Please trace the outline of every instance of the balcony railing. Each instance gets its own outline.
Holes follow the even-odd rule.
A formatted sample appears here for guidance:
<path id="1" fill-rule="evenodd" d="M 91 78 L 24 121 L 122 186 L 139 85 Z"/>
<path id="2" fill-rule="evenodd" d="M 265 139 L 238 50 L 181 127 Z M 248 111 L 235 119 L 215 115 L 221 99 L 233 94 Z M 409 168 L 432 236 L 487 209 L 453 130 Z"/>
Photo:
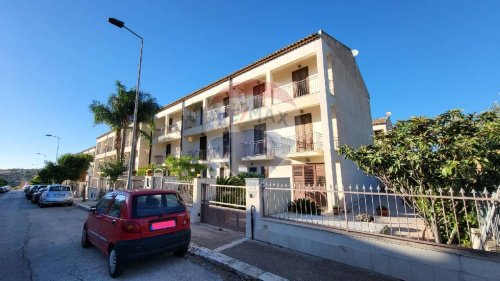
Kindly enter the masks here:
<path id="1" fill-rule="evenodd" d="M 303 80 L 290 83 L 276 88 L 272 90 L 272 96 L 273 104 L 277 104 L 291 100 L 295 98 L 301 97 L 307 95 L 316 93 L 320 91 L 319 83 L 317 73 Z"/>
<path id="2" fill-rule="evenodd" d="M 163 128 L 157 129 L 157 130 L 154 134 L 153 141 L 157 143 L 157 142 L 166 141 L 178 138 L 180 138 L 180 129 L 178 125 L 179 124 L 173 124 Z"/>
<path id="3" fill-rule="evenodd" d="M 194 159 L 192 160 L 197 160 L 206 161 L 207 159 L 207 150 L 205 149 L 195 149 L 197 150 L 192 150 L 188 151 L 188 155 L 192 157 Z"/>
<path id="4" fill-rule="evenodd" d="M 201 116 L 200 112 L 194 112 L 187 109 L 185 109 L 184 112 L 184 121 L 185 129 L 188 129 L 197 127 L 202 125 L 203 123 L 202 114 Z"/>
<path id="5" fill-rule="evenodd" d="M 250 111 L 254 109 L 260 108 L 264 106 L 263 94 L 252 96 L 251 97 L 237 101 L 233 103 L 233 114 L 235 115 L 243 112 Z"/>
<path id="6" fill-rule="evenodd" d="M 208 150 L 208 158 L 209 160 L 222 159 L 227 159 L 229 158 L 230 150 L 230 146 L 228 145 L 221 145 L 223 146 L 209 147 Z"/>
<path id="7" fill-rule="evenodd" d="M 242 145 L 242 149 L 243 153 L 242 157 L 264 156 L 270 156 L 274 155 L 274 150 L 275 144 L 269 140 L 261 140 L 259 141 L 255 141 L 243 142 Z"/>
<path id="8" fill-rule="evenodd" d="M 218 106 L 220 107 L 213 108 L 209 110 L 205 113 L 205 125 L 212 129 L 226 127 L 229 123 L 229 119 L 226 118 L 229 117 L 230 111 L 230 106 Z"/>
<path id="9" fill-rule="evenodd" d="M 323 151 L 323 134 L 315 132 L 311 134 L 305 133 L 301 135 L 297 135 L 289 137 L 283 137 L 279 146 L 279 152 L 285 154 L 296 153 L 314 151 Z"/>

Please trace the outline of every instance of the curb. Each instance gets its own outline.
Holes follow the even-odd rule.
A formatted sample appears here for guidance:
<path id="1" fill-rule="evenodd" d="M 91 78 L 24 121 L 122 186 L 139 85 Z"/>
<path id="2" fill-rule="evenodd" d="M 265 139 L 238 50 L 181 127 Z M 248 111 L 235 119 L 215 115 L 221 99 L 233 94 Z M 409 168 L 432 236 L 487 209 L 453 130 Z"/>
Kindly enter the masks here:
<path id="1" fill-rule="evenodd" d="M 80 202 L 76 201 L 74 201 L 73 204 L 78 207 L 87 211 L 91 208 L 90 207 Z"/>
<path id="2" fill-rule="evenodd" d="M 266 272 L 258 268 L 251 265 L 225 255 L 197 245 L 191 242 L 189 248 L 189 253 L 203 258 L 210 262 L 224 267 L 230 270 L 247 279 L 255 280 L 270 281 L 282 281 L 289 280 L 269 272 Z"/>

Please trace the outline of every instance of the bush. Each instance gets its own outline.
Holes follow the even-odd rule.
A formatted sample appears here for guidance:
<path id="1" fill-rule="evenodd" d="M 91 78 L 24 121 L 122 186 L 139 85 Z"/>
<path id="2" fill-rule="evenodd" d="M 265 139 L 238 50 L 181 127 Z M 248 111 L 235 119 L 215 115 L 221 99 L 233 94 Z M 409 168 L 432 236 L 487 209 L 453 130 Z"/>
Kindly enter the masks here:
<path id="1" fill-rule="evenodd" d="M 304 214 L 321 215 L 322 210 L 320 208 L 315 202 L 309 199 L 297 199 L 289 203 L 288 207 L 288 211 L 293 212 Z"/>
<path id="2" fill-rule="evenodd" d="M 245 181 L 242 178 L 234 176 L 229 176 L 231 177 L 217 177 L 216 180 L 216 184 L 221 185 L 228 185 L 239 186 L 243 186 L 245 185 Z"/>

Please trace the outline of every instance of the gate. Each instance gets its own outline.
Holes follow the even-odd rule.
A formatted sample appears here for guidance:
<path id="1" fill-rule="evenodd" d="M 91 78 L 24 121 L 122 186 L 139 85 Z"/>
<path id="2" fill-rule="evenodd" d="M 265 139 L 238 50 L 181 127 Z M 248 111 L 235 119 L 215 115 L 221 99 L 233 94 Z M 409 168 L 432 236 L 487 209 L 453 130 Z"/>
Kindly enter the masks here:
<path id="1" fill-rule="evenodd" d="M 241 232 L 245 232 L 246 226 L 246 186 L 238 186 L 216 185 L 202 184 L 201 187 L 202 196 L 201 217 L 202 222 L 214 225 L 222 228 L 226 228 Z"/>

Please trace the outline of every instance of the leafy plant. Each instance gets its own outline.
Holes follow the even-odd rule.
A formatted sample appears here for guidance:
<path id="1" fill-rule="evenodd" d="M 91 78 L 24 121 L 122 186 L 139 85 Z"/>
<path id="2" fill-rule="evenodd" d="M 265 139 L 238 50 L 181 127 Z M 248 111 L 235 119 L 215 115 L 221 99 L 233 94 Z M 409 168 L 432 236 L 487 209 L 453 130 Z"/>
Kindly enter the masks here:
<path id="1" fill-rule="evenodd" d="M 101 175 L 102 177 L 107 178 L 111 181 L 114 185 L 118 178 L 126 171 L 127 171 L 127 168 L 122 161 L 118 159 L 113 161 L 102 164 L 99 165 L 99 168 L 102 174 Z"/>
<path id="2" fill-rule="evenodd" d="M 397 122 L 392 131 L 374 136 L 374 144 L 360 147 L 356 149 L 345 145 L 340 148 L 340 153 L 357 164 L 359 168 L 368 174 L 376 177 L 385 185 L 389 192 L 405 193 L 405 199 L 413 202 L 417 211 L 431 230 L 437 243 L 458 244 L 458 232 L 462 244 L 470 243 L 466 226 L 474 227 L 478 224 L 475 215 L 466 216 L 465 209 L 475 213 L 474 203 L 466 203 L 456 200 L 454 207 L 451 200 L 443 200 L 438 205 L 435 200 L 428 198 L 414 197 L 414 195 L 439 195 L 442 190 L 458 195 L 463 187 L 464 193 L 470 195 L 473 189 L 486 189 L 490 192 L 494 191 L 500 183 L 500 114 L 498 108 L 494 108 L 479 114 L 465 114 L 458 110 L 450 110 L 434 118 L 424 117 L 413 117 L 407 120 Z M 456 210 L 456 218 L 452 210 Z"/>
<path id="3" fill-rule="evenodd" d="M 193 159 L 192 157 L 188 156 L 174 157 L 176 156 L 168 155 L 165 161 L 165 168 L 169 171 L 170 175 L 178 177 L 180 181 L 192 181 L 197 175 L 201 173 L 201 171 L 207 168 L 205 164 L 200 164 L 197 159 Z"/>
<path id="4" fill-rule="evenodd" d="M 216 183 L 219 185 L 226 185 L 241 186 L 245 186 L 245 180 L 237 176 L 230 176 L 228 177 L 217 177 L 216 179 Z"/>
<path id="5" fill-rule="evenodd" d="M 152 163 L 148 165 L 149 166 L 139 168 L 137 172 L 137 175 L 140 176 L 145 176 L 147 175 L 147 171 L 150 170 L 154 171 L 158 169 L 161 169 L 164 173 L 166 169 L 166 168 L 162 166 Z"/>
<path id="6" fill-rule="evenodd" d="M 292 202 L 289 203 L 288 207 L 288 211 L 301 214 L 305 214 L 320 215 L 322 211 L 319 205 L 318 205 L 313 201 L 309 199 L 305 199 L 301 198 L 302 199 L 297 199 Z"/>

